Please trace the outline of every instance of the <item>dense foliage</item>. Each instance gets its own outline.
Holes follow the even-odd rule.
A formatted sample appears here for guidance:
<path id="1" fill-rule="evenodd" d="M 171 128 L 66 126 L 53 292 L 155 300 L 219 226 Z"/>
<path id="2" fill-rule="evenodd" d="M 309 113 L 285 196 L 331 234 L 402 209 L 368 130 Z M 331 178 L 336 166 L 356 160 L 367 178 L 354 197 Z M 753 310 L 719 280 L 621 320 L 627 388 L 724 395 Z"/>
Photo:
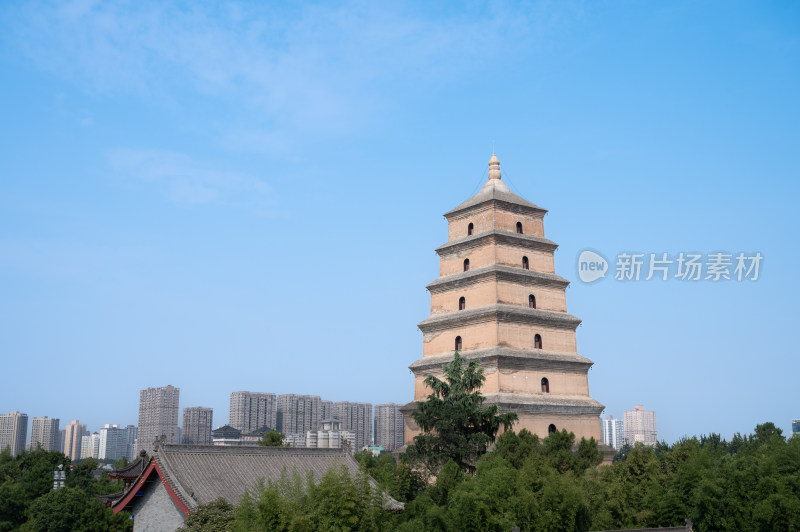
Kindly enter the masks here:
<path id="1" fill-rule="evenodd" d="M 271 430 L 266 432 L 262 438 L 258 442 L 259 446 L 274 447 L 280 447 L 284 446 L 283 440 L 285 436 L 283 433 L 273 430 Z"/>
<path id="2" fill-rule="evenodd" d="M 475 360 L 466 363 L 456 350 L 452 362 L 443 366 L 444 381 L 430 374 L 424 382 L 432 391 L 426 401 L 417 403 L 417 411 L 412 414 L 413 419 L 423 431 L 407 449 L 403 459 L 415 466 L 423 466 L 432 474 L 436 474 L 448 460 L 453 460 L 462 471 L 474 472 L 477 460 L 494 440 L 501 426 L 508 431 L 518 415 L 512 413 L 499 414 L 497 405 L 484 406 L 484 397 L 479 390 L 485 379 L 483 370 Z"/>
<path id="3" fill-rule="evenodd" d="M 91 473 L 97 468 L 97 462 L 89 458 L 70 468 L 70 460 L 60 452 L 38 450 L 23 453 L 13 458 L 7 450 L 0 454 L 0 531 L 27 530 L 58 531 L 130 530 L 132 526 L 127 514 L 115 515 L 96 499 L 96 495 L 118 492 L 122 490 L 121 482 L 108 480 L 103 474 L 98 482 Z M 59 465 L 64 465 L 66 472 L 66 487 L 53 492 L 53 473 Z"/>
<path id="4" fill-rule="evenodd" d="M 601 457 L 593 440 L 576 441 L 573 435 L 562 430 L 542 440 L 525 430 L 505 433 L 497 438 L 495 448 L 478 459 L 474 473 L 464 472 L 454 460 L 445 464 L 434 481 L 426 483 L 404 463 L 396 463 L 389 454 L 375 458 L 366 451 L 355 456 L 381 489 L 372 489 L 366 477 L 349 477 L 344 470 L 331 470 L 318 485 L 295 476 L 265 487 L 246 497 L 238 507 L 227 513 L 231 531 L 277 530 L 442 531 L 480 530 L 507 531 L 515 526 L 532 531 L 606 530 L 683 525 L 685 518 L 693 519 L 695 531 L 800 531 L 800 438 L 787 439 L 770 423 L 757 426 L 755 434 L 724 441 L 717 435 L 685 439 L 673 445 L 660 444 L 654 448 L 637 445 L 610 466 L 598 466 Z M 393 512 L 384 508 L 381 490 L 406 503 L 404 512 Z"/>

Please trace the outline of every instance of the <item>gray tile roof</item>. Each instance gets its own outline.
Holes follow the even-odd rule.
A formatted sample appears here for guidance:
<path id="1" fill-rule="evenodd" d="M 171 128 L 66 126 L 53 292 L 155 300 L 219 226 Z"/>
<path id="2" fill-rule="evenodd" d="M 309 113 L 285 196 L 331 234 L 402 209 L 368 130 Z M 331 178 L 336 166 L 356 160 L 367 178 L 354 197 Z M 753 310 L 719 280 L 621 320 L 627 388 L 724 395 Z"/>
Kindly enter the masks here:
<path id="1" fill-rule="evenodd" d="M 290 475 L 297 473 L 305 479 L 309 471 L 317 481 L 331 468 L 345 467 L 351 475 L 359 474 L 359 466 L 356 460 L 348 453 L 339 449 L 314 449 L 282 447 L 217 446 L 183 445 L 161 445 L 154 454 L 154 459 L 172 487 L 188 508 L 193 509 L 198 505 L 208 503 L 222 497 L 232 504 L 238 504 L 246 490 L 252 490 L 261 480 L 266 484 L 279 480 L 284 472 Z M 402 509 L 403 505 L 387 496 L 387 508 L 395 510 Z M 378 486 L 370 479 L 373 488 Z"/>
<path id="2" fill-rule="evenodd" d="M 444 217 L 449 217 L 466 210 L 480 205 L 487 202 L 498 201 L 528 211 L 535 211 L 545 215 L 547 211 L 513 193 L 500 179 L 495 180 L 489 180 L 476 195 L 464 202 L 445 214 Z"/>

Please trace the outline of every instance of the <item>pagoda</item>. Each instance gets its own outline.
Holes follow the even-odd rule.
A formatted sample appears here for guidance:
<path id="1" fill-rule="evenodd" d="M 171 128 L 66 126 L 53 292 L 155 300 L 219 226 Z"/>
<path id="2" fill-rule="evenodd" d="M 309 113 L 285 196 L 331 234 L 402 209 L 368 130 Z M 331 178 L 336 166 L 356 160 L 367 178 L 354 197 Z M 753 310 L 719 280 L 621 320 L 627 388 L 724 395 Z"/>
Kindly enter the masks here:
<path id="1" fill-rule="evenodd" d="M 423 384 L 427 375 L 442 376 L 442 366 L 451 361 L 456 350 L 467 360 L 475 360 L 482 366 L 486 378 L 481 390 L 488 404 L 496 404 L 501 412 L 516 412 L 519 418 L 512 428 L 517 431 L 525 428 L 542 438 L 555 431 L 565 429 L 575 434 L 578 441 L 583 437 L 601 441 L 600 415 L 605 407 L 589 395 L 588 372 L 593 362 L 577 353 L 576 330 L 581 321 L 567 312 L 565 291 L 570 282 L 555 274 L 554 255 L 557 245 L 544 237 L 543 218 L 547 211 L 511 192 L 502 180 L 499 159 L 493 154 L 489 163 L 488 180 L 477 194 L 444 215 L 448 223 L 448 241 L 435 250 L 440 258 L 440 277 L 426 287 L 431 295 L 431 315 L 418 325 L 423 334 L 422 358 L 410 365 L 415 380 L 414 401 L 403 407 L 406 423 L 406 444 L 411 443 L 420 430 L 409 415 L 418 401 L 425 401 L 431 390 Z"/>

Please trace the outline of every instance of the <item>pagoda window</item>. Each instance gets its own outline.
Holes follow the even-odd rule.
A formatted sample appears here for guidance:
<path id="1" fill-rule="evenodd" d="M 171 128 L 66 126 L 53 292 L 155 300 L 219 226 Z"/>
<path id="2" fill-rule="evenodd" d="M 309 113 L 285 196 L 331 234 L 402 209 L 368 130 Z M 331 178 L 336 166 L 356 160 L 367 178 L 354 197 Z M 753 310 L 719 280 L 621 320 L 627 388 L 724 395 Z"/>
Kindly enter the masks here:
<path id="1" fill-rule="evenodd" d="M 535 309 L 536 307 L 536 299 L 534 295 L 530 293 L 528 301 L 529 307 Z"/>
<path id="2" fill-rule="evenodd" d="M 522 268 L 528 270 L 529 268 L 529 260 L 527 256 L 523 256 L 522 261 Z"/>
<path id="3" fill-rule="evenodd" d="M 548 428 L 548 434 L 552 434 L 556 432 L 557 430 L 556 426 L 554 424 L 550 424 Z"/>
<path id="4" fill-rule="evenodd" d="M 464 310 L 466 305 L 465 297 L 462 296 L 459 300 L 458 310 Z"/>
<path id="5" fill-rule="evenodd" d="M 546 378 L 542 378 L 541 381 L 541 389 L 542 393 L 548 393 L 550 392 L 549 385 L 549 380 Z"/>
<path id="6" fill-rule="evenodd" d="M 537 349 L 542 349 L 542 339 L 541 335 L 537 334 L 536 334 L 534 338 L 534 348 Z"/>
<path id="7" fill-rule="evenodd" d="M 470 267 L 470 263 L 469 259 L 465 259 L 463 263 L 463 271 L 468 271 Z"/>
<path id="8" fill-rule="evenodd" d="M 516 225 L 516 232 L 520 234 L 523 234 L 523 227 L 521 222 L 517 222 Z"/>
<path id="9" fill-rule="evenodd" d="M 457 351 L 461 351 L 462 349 L 462 338 L 459 336 L 458 335 L 455 339 L 455 350 Z"/>
<path id="10" fill-rule="evenodd" d="M 473 235 L 474 231 L 474 225 L 473 223 L 469 223 L 468 228 L 468 236 L 469 236 Z"/>

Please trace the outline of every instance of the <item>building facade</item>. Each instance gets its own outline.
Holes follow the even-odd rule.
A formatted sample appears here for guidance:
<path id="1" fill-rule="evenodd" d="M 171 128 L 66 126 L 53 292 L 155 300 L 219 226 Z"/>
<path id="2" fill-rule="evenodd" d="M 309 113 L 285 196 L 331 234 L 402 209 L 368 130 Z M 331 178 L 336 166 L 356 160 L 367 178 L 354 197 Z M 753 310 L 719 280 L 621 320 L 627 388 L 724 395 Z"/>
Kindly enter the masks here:
<path id="1" fill-rule="evenodd" d="M 369 403 L 339 402 L 333 402 L 331 410 L 331 417 L 321 419 L 334 419 L 340 422 L 342 430 L 354 433 L 354 440 L 352 443 L 356 452 L 371 444 L 372 440 L 373 418 L 373 406 Z"/>
<path id="2" fill-rule="evenodd" d="M 100 442 L 100 435 L 97 431 L 87 436 L 84 436 L 81 441 L 81 452 L 80 457 L 81 459 L 92 458 L 99 458 Z"/>
<path id="3" fill-rule="evenodd" d="M 588 374 L 592 361 L 578 354 L 575 331 L 581 321 L 567 312 L 566 291 L 569 282 L 555 273 L 554 255 L 557 245 L 544 237 L 543 218 L 547 211 L 512 193 L 502 180 L 499 161 L 494 154 L 489 163 L 488 181 L 476 195 L 444 215 L 448 223 L 448 241 L 436 250 L 440 259 L 440 277 L 427 287 L 431 295 L 431 316 L 418 325 L 423 334 L 422 358 L 409 366 L 414 375 L 414 402 L 404 406 L 406 443 L 421 431 L 409 414 L 432 392 L 423 382 L 427 374 L 442 376 L 442 366 L 452 360 L 454 351 L 482 366 L 486 378 L 481 390 L 488 404 L 496 404 L 501 412 L 514 412 L 519 416 L 513 430 L 527 429 L 543 438 L 555 430 L 567 429 L 579 438 L 601 438 L 600 415 L 604 406 L 589 396 Z"/>
<path id="4" fill-rule="evenodd" d="M 24 451 L 27 439 L 28 415 L 17 411 L 13 411 L 8 414 L 0 415 L 0 452 L 8 448 L 13 457 Z"/>
<path id="5" fill-rule="evenodd" d="M 183 424 L 181 433 L 182 439 L 182 443 L 186 444 L 203 445 L 212 445 L 213 410 L 211 408 L 197 407 L 189 407 L 183 409 Z"/>
<path id="6" fill-rule="evenodd" d="M 180 389 L 169 385 L 165 387 L 150 388 L 140 391 L 140 400 L 138 424 L 138 438 L 137 442 L 138 450 L 145 450 L 151 455 L 154 449 L 154 443 L 158 437 L 165 437 L 165 443 L 178 444 L 179 440 L 178 418 L 179 414 L 179 397 Z"/>
<path id="7" fill-rule="evenodd" d="M 229 425 L 245 432 L 259 430 L 265 427 L 275 429 L 277 425 L 277 400 L 275 394 L 267 393 L 259 393 L 244 391 L 230 393 L 230 418 Z"/>
<path id="8" fill-rule="evenodd" d="M 41 417 L 34 417 L 31 421 L 31 432 L 30 447 L 32 451 L 39 447 L 43 450 L 48 451 L 62 451 L 59 447 L 60 431 L 59 426 L 60 420 L 57 418 L 51 418 L 45 416 Z"/>
<path id="9" fill-rule="evenodd" d="M 637 443 L 641 443 L 647 445 L 656 445 L 658 441 L 657 434 L 656 415 L 655 411 L 644 410 L 643 405 L 635 405 L 634 410 L 624 412 L 625 442 L 631 446 Z"/>
<path id="10" fill-rule="evenodd" d="M 300 434 L 304 436 L 307 431 L 312 430 L 316 430 L 321 419 L 322 399 L 318 396 L 287 394 L 277 396 L 277 413 L 276 420 L 277 430 L 286 434 Z"/>
<path id="11" fill-rule="evenodd" d="M 125 456 L 128 460 L 132 460 L 135 456 L 135 450 L 133 445 L 136 437 L 136 427 L 132 425 L 122 428 L 114 424 L 106 424 L 99 432 L 99 446 L 98 459 L 118 460 Z"/>
<path id="12" fill-rule="evenodd" d="M 347 447 L 351 453 L 355 452 L 360 449 L 354 449 L 355 441 L 355 433 L 342 428 L 341 423 L 335 419 L 329 419 L 321 421 L 318 431 L 307 431 L 305 443 L 305 447 L 310 448 L 328 448 L 337 449 Z"/>
<path id="13" fill-rule="evenodd" d="M 82 438 L 86 432 L 86 425 L 79 422 L 79 420 L 72 420 L 65 428 L 64 447 L 63 452 L 72 461 L 80 459 Z"/>
<path id="14" fill-rule="evenodd" d="M 399 408 L 403 405 L 392 403 L 375 405 L 374 410 L 374 444 L 388 451 L 393 451 L 403 446 L 405 440 L 404 431 L 405 424 L 403 415 Z"/>
<path id="15" fill-rule="evenodd" d="M 601 420 L 602 438 L 602 442 L 618 451 L 623 447 L 625 440 L 624 421 L 620 419 L 616 419 L 612 416 L 607 416 L 605 419 Z"/>

